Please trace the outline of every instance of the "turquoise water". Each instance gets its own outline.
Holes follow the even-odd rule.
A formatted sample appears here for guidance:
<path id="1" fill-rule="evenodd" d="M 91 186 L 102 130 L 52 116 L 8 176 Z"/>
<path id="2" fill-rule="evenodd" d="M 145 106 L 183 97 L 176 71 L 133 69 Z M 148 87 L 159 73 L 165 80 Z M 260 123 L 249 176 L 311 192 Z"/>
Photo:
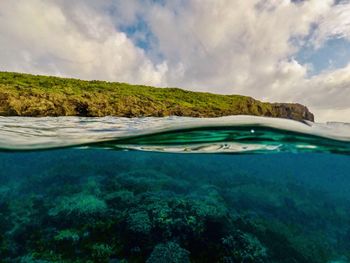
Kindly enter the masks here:
<path id="1" fill-rule="evenodd" d="M 221 119 L 155 118 L 133 119 L 103 118 L 99 119 L 60 118 L 27 119 L 23 118 L 0 118 L 0 195 L 0 262 L 231 262 L 350 262 L 350 162 L 349 129 L 347 124 L 336 123 L 324 125 L 251 117 L 234 117 Z"/>

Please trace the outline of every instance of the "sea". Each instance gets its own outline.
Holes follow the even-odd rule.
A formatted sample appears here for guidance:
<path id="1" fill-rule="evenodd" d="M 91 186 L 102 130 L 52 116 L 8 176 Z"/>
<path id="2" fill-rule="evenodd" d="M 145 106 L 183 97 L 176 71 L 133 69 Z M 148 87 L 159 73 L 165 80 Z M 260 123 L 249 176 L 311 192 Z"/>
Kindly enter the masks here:
<path id="1" fill-rule="evenodd" d="M 79 117 L 0 117 L 0 262 L 100 262 L 117 263 L 137 262 L 157 263 L 214 262 L 231 263 L 269 262 L 294 263 L 341 263 L 350 262 L 350 124 L 335 122 L 326 123 L 300 122 L 284 119 L 249 116 L 229 116 L 218 118 L 163 117 L 126 118 L 108 117 L 97 118 Z"/>

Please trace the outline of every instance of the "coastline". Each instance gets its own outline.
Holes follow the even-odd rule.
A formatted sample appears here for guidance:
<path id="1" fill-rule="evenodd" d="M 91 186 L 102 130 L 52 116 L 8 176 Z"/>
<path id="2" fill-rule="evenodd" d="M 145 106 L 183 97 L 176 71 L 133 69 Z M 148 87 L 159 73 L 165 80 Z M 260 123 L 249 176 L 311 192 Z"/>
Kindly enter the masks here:
<path id="1" fill-rule="evenodd" d="M 0 72 L 0 116 L 28 116 L 33 117 L 56 116 L 73 116 L 96 117 L 110 116 L 123 117 L 154 117 L 175 116 L 198 117 L 217 117 L 233 115 L 248 115 L 285 118 L 300 121 L 305 120 L 314 121 L 314 116 L 305 106 L 297 103 L 276 103 L 262 102 L 249 97 L 238 95 L 223 95 L 200 92 L 194 92 L 176 88 L 159 88 L 115 82 L 95 81 L 88 81 L 47 76 L 40 76 L 8 72 Z"/>

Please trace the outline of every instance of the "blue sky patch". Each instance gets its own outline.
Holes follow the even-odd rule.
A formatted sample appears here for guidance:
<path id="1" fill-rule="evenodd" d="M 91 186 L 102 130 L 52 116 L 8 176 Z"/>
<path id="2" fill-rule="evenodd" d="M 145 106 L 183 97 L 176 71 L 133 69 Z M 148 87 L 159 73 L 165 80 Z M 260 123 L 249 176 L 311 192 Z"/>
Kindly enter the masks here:
<path id="1" fill-rule="evenodd" d="M 341 38 L 333 38 L 335 39 L 330 39 L 320 48 L 316 49 L 312 46 L 308 47 L 302 47 L 302 48 L 297 55 L 296 58 L 301 64 L 312 64 L 313 68 L 312 72 L 309 72 L 310 75 L 316 75 L 325 70 L 336 69 L 344 67 L 349 63 L 350 59 L 350 43 L 348 40 Z"/>

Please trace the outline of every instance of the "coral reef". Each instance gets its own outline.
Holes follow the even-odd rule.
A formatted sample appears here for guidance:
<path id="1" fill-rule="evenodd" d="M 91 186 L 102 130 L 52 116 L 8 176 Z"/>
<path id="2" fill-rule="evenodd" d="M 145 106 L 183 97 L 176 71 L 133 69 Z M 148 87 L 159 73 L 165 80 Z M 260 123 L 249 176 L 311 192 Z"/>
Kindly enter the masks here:
<path id="1" fill-rule="evenodd" d="M 281 169 L 272 170 L 267 161 L 262 162 L 257 156 L 239 157 L 220 155 L 183 155 L 74 149 L 32 153 L 25 153 L 0 156 L 0 165 L 10 162 L 18 164 L 15 171 L 9 176 L 7 170 L 1 170 L 0 211 L 0 262 L 116 262 L 179 263 L 192 262 L 196 263 L 267 262 L 295 262 L 320 263 L 341 260 L 345 262 L 350 258 L 349 198 L 338 198 L 295 176 L 289 176 Z M 251 160 L 260 170 L 265 169 L 259 176 L 249 164 Z M 294 156 L 279 160 L 286 166 L 286 162 L 296 163 Z M 270 162 L 274 164 L 279 157 L 274 156 Z M 237 167 L 242 164 L 244 169 Z"/>

